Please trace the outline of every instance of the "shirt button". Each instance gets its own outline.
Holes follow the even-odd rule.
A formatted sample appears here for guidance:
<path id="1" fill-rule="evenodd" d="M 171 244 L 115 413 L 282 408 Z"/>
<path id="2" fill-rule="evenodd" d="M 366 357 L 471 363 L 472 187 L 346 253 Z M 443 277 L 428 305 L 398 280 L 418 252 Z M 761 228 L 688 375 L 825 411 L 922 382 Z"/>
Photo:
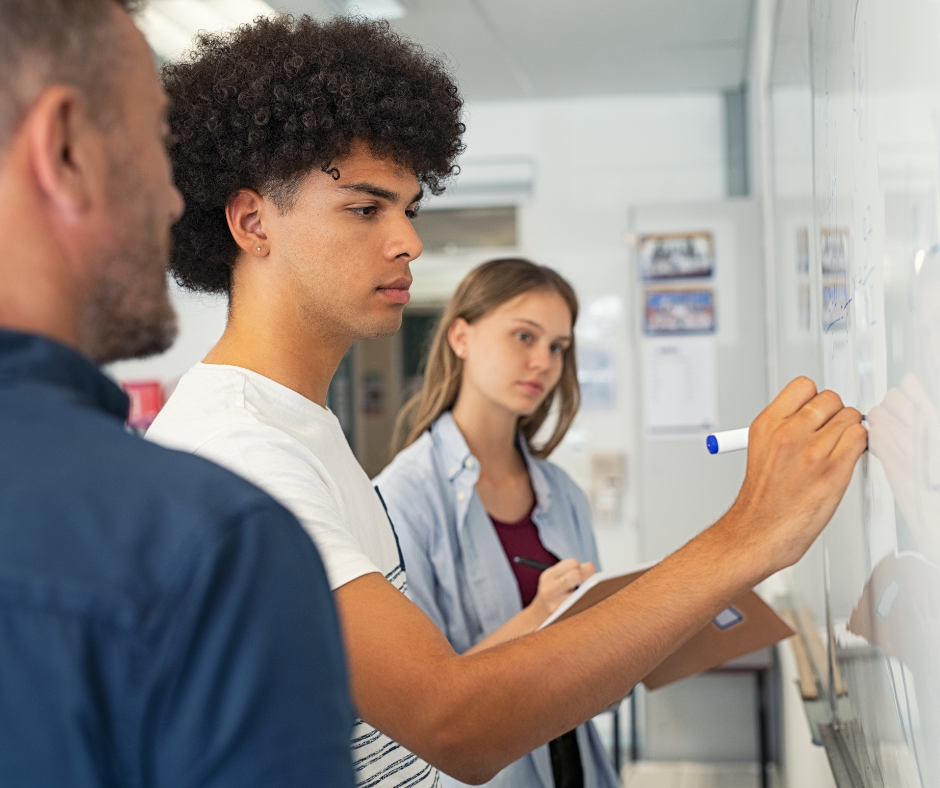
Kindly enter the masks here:
<path id="1" fill-rule="evenodd" d="M 464 463 L 465 467 L 469 469 L 474 467 L 475 463 L 473 459 L 474 458 L 467 458 Z"/>
<path id="2" fill-rule="evenodd" d="M 451 467 L 448 472 L 448 475 L 451 476 L 455 475 L 457 471 L 457 467 Z"/>
<path id="3" fill-rule="evenodd" d="M 457 500 L 457 501 L 461 502 L 465 500 L 467 496 L 465 492 L 463 491 L 459 491 L 456 496 Z"/>

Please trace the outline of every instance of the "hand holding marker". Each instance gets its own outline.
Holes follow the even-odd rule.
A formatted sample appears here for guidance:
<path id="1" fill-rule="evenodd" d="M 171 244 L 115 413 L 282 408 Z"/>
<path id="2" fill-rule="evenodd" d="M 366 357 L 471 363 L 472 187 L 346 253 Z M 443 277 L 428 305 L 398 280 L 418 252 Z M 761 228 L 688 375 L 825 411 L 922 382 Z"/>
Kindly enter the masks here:
<path id="1" fill-rule="evenodd" d="M 748 441 L 749 427 L 739 429 L 715 433 L 707 436 L 706 441 L 706 446 L 709 453 L 713 455 L 727 453 L 747 449 L 748 445 Z M 867 423 L 867 417 L 863 414 L 862 421 Z"/>
<path id="2" fill-rule="evenodd" d="M 706 445 L 709 453 L 713 455 L 746 449 L 748 445 L 748 441 L 749 427 L 739 429 L 715 433 L 706 437 Z"/>

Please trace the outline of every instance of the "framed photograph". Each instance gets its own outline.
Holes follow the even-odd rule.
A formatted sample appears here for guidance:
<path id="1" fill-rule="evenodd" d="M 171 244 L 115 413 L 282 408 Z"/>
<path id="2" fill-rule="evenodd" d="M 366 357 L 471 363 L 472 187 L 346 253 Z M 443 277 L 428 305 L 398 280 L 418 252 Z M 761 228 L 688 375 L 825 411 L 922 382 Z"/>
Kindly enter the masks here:
<path id="1" fill-rule="evenodd" d="M 849 230 L 840 228 L 820 228 L 820 258 L 822 273 L 822 326 L 824 334 L 837 333 L 847 334 L 850 320 L 849 269 L 850 243 Z"/>
<path id="2" fill-rule="evenodd" d="M 689 278 L 707 278 L 713 276 L 715 263 L 714 242 L 711 232 L 699 231 L 651 234 L 642 235 L 637 242 L 639 276 L 645 281 L 658 281 Z"/>
<path id="3" fill-rule="evenodd" d="M 665 335 L 713 333 L 716 327 L 714 293 L 711 289 L 669 289 L 657 290 L 652 289 L 645 291 L 644 332 L 649 335 Z"/>

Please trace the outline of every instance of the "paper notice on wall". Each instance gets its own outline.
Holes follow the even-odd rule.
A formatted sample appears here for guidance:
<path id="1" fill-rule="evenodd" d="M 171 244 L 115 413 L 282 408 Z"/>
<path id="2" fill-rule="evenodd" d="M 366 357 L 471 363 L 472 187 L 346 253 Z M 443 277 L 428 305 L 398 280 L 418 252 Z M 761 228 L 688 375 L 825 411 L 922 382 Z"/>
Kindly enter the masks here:
<path id="1" fill-rule="evenodd" d="M 648 337 L 643 339 L 643 376 L 645 428 L 650 435 L 663 435 L 700 434 L 714 429 L 718 422 L 717 371 L 716 346 L 714 336 L 683 336 L 679 337 Z"/>

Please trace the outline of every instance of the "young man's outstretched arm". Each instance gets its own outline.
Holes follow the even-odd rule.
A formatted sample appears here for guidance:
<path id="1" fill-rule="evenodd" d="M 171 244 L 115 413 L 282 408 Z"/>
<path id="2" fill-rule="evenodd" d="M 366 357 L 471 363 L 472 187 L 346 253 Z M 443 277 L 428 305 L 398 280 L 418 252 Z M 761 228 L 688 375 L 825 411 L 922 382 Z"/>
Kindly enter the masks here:
<path id="1" fill-rule="evenodd" d="M 850 480 L 856 460 L 865 449 L 867 437 L 857 410 L 844 407 L 834 392 L 817 393 L 813 382 L 803 378 L 792 381 L 752 425 L 746 479 L 735 504 L 719 521 L 624 590 L 583 613 L 540 632 L 477 654 L 459 657 L 432 622 L 379 574 L 367 574 L 334 591 L 344 631 L 354 697 L 362 717 L 421 757 L 464 782 L 482 782 L 525 753 L 585 721 L 628 693 L 647 673 L 737 597 L 774 572 L 799 559 L 831 517 Z"/>

